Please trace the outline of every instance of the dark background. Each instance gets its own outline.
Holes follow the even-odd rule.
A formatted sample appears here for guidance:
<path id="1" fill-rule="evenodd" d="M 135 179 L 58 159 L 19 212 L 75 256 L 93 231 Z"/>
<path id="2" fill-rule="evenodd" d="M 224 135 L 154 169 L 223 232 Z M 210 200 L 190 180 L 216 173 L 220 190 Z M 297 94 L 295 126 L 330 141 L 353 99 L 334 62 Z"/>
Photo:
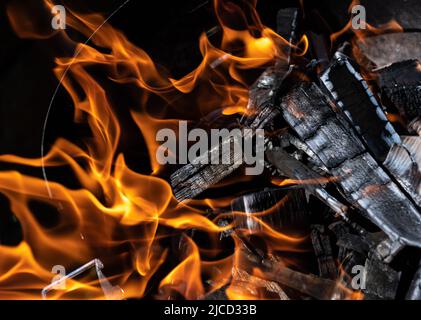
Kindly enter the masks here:
<path id="1" fill-rule="evenodd" d="M 19 39 L 11 29 L 5 11 L 7 4 L 16 3 L 33 8 L 30 19 L 37 19 L 37 4 L 42 0 L 4 0 L 0 5 L 0 37 L 2 44 L 0 48 L 0 154 L 18 154 L 23 156 L 38 157 L 40 153 L 41 130 L 47 108 L 57 84 L 57 78 L 51 73 L 54 66 L 54 56 L 60 56 L 60 49 L 52 41 Z M 165 67 L 174 78 L 179 78 L 191 71 L 198 65 L 201 59 L 198 44 L 199 35 L 217 25 L 214 13 L 212 0 L 182 0 L 168 1 L 156 0 L 148 1 L 132 0 L 109 21 L 112 25 L 123 31 L 130 41 L 146 51 L 158 65 Z M 264 24 L 276 30 L 276 12 L 283 7 L 299 6 L 301 1 L 305 9 L 305 22 L 303 26 L 306 30 L 326 33 L 340 30 L 349 19 L 348 8 L 351 0 L 303 0 L 258 0 L 257 10 Z M 421 19 L 421 12 L 409 10 L 417 0 L 394 1 L 390 0 L 366 0 L 361 3 L 367 6 L 368 22 L 376 24 L 386 23 L 393 16 L 407 29 L 411 29 L 411 25 L 408 21 Z M 56 3 L 81 12 L 97 12 L 107 16 L 123 3 L 123 0 L 63 0 Z M 66 129 L 67 111 L 62 116 L 55 111 L 47 135 L 47 141 L 53 141 L 59 132 Z M 56 105 L 68 104 L 67 100 L 61 100 L 64 95 L 58 94 Z M 238 3 L 242 1 L 232 0 Z"/>
<path id="2" fill-rule="evenodd" d="M 59 54 L 59 49 L 49 40 L 35 40 L 19 39 L 10 28 L 4 9 L 10 0 L 2 3 L 0 22 L 0 29 L 2 44 L 0 51 L 0 154 L 18 154 L 23 156 L 36 157 L 40 155 L 41 130 L 47 109 L 58 81 L 52 73 L 55 55 Z M 163 66 L 170 71 L 173 77 L 178 78 L 193 70 L 201 60 L 198 44 L 199 35 L 217 25 L 213 10 L 212 1 L 198 0 L 168 1 L 146 1 L 132 0 L 109 20 L 112 25 L 123 31 L 128 39 L 147 52 L 157 64 Z M 121 4 L 123 0 L 92 0 L 88 1 L 72 0 L 60 2 L 66 6 L 84 12 L 97 12 L 107 16 Z M 282 1 L 264 0 L 259 2 L 259 12 L 265 24 L 273 28 L 276 26 L 276 12 L 279 7 L 292 5 L 295 1 Z M 49 141 L 53 140 L 59 130 L 63 130 L 68 113 L 62 116 L 55 111 L 52 116 L 58 118 L 59 126 L 52 128 L 56 119 L 52 120 L 47 133 Z M 60 105 L 68 103 L 60 93 L 53 105 Z M 34 20 L 38 13 L 34 12 Z"/>

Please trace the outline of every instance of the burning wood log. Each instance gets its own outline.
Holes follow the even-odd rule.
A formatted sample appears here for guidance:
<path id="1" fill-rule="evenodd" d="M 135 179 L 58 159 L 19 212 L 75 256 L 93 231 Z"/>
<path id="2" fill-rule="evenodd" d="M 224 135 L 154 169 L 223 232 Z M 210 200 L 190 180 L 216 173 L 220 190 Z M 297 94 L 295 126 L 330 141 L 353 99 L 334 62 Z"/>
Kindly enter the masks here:
<path id="1" fill-rule="evenodd" d="M 219 145 L 213 146 L 211 150 L 194 161 L 196 164 L 191 163 L 179 169 L 172 174 L 170 178 L 175 197 L 180 201 L 182 201 L 193 198 L 232 173 L 242 165 L 243 155 L 235 151 L 239 150 L 233 147 L 234 142 L 232 137 L 228 137 L 222 141 Z M 280 85 L 279 72 L 285 75 L 281 79 L 284 79 L 288 71 L 282 69 L 281 64 L 267 69 L 259 78 L 250 90 L 250 95 L 247 114 L 241 120 L 243 126 L 252 130 L 261 129 L 272 124 L 274 120 L 279 115 L 279 111 L 274 107 L 276 88 Z M 219 151 L 224 149 L 224 145 L 229 145 L 230 151 L 228 164 L 205 165 L 199 158 L 210 159 L 210 162 L 219 156 Z M 245 137 L 247 139 L 253 139 L 253 135 Z"/>

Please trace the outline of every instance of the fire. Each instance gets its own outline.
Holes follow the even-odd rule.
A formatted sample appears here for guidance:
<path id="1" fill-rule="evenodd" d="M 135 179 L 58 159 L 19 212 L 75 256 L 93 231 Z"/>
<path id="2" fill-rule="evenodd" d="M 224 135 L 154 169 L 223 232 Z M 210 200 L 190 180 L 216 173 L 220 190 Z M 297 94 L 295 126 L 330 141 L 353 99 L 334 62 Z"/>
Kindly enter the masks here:
<path id="1" fill-rule="evenodd" d="M 125 298 L 140 298 L 145 295 L 155 274 L 164 272 L 169 254 L 167 243 L 177 237 L 181 238 L 180 261 L 159 281 L 160 298 L 172 297 L 174 293 L 188 299 L 197 299 L 228 284 L 233 265 L 240 263 L 234 253 L 223 257 L 218 256 L 222 251 L 214 241 L 220 233 L 231 229 L 233 225 L 219 226 L 217 220 L 206 217 L 205 208 L 216 209 L 226 206 L 232 199 L 216 200 L 195 200 L 188 204 L 180 203 L 174 198 L 169 184 L 158 176 L 162 168 L 156 161 L 156 132 L 162 128 L 176 128 L 179 119 L 168 119 L 163 116 L 167 108 L 180 112 L 189 112 L 194 105 L 194 112 L 203 115 L 222 107 L 224 115 L 245 112 L 248 99 L 247 71 L 266 66 L 283 57 L 279 46 L 295 45 L 303 55 L 308 50 L 308 39 L 304 36 L 298 44 L 290 44 L 260 22 L 254 8 L 250 8 L 253 22 L 244 21 L 241 30 L 229 23 L 231 15 L 243 16 L 240 8 L 220 0 L 213 3 L 222 29 L 222 39 L 219 46 L 213 45 L 205 34 L 200 37 L 199 44 L 203 59 L 199 66 L 181 79 L 175 79 L 159 70 L 147 53 L 130 42 L 121 32 L 104 22 L 104 18 L 97 14 L 83 15 L 71 11 L 66 19 L 70 28 L 90 40 L 85 43 L 75 42 L 66 31 L 47 32 L 35 24 L 22 27 L 17 21 L 29 14 L 23 7 L 9 6 L 7 12 L 11 25 L 19 36 L 26 38 L 56 38 L 75 50 L 75 57 L 57 57 L 54 72 L 73 101 L 75 123 L 88 124 L 91 137 L 78 142 L 58 138 L 42 159 L 28 159 L 12 155 L 0 155 L 0 161 L 17 167 L 40 168 L 64 168 L 72 173 L 78 184 L 78 188 L 70 188 L 60 181 L 46 180 L 16 171 L 0 171 L 0 192 L 7 197 L 11 209 L 21 224 L 23 239 L 17 247 L 0 246 L 0 299 L 40 299 L 42 289 L 51 283 L 54 275 L 51 271 L 53 266 L 60 265 L 70 271 L 96 258 L 104 262 L 104 271 L 113 285 L 121 287 Z M 149 154 L 149 162 L 143 164 L 150 171 L 140 173 L 130 168 L 120 147 L 124 132 L 119 113 L 124 106 L 116 106 L 110 98 L 107 90 L 89 70 L 91 66 L 98 66 L 116 86 L 130 85 L 137 88 L 137 104 L 129 109 L 129 114 L 145 141 Z M 54 290 L 49 299 L 104 299 L 104 294 L 96 281 L 85 282 L 81 279 L 70 279 L 64 290 Z M 274 250 L 282 249 L 296 251 L 304 238 L 287 236 L 259 221 Z M 32 209 L 34 201 L 53 211 L 59 223 L 50 228 L 43 226 L 36 218 Z M 212 247 L 203 249 L 190 237 L 184 233 L 192 228 L 208 234 Z M 54 5 L 52 1 L 44 0 L 46 12 Z M 229 290 L 229 298 L 239 298 Z M 256 269 L 253 275 L 262 276 Z M 159 100 L 163 106 L 156 105 Z"/>

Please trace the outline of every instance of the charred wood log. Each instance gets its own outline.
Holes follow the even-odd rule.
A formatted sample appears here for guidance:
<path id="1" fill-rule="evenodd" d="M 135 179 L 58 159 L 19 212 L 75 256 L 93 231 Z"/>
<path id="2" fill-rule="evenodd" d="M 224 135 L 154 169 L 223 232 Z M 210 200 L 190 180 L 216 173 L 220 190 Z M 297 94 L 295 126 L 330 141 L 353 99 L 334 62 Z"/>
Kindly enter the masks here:
<path id="1" fill-rule="evenodd" d="M 337 240 L 336 244 L 340 247 L 345 249 L 354 251 L 363 254 L 367 255 L 371 247 L 369 243 L 365 237 L 360 234 L 352 233 L 350 228 L 344 221 L 340 221 L 334 223 L 329 226 L 329 229 L 335 233 Z"/>
<path id="2" fill-rule="evenodd" d="M 402 137 L 402 144 L 398 145 L 399 144 L 394 145 L 390 151 L 387 158 L 384 163 L 385 166 L 404 188 L 414 200 L 419 207 L 421 207 L 421 137 L 417 136 Z"/>
<path id="3" fill-rule="evenodd" d="M 287 177 L 304 183 L 303 187 L 327 205 L 335 212 L 343 216 L 348 208 L 333 197 L 323 188 L 325 183 L 326 179 L 310 169 L 301 162 L 297 160 L 280 148 L 275 148 L 266 152 L 268 159 L 278 170 L 280 174 Z"/>
<path id="4" fill-rule="evenodd" d="M 350 122 L 357 130 L 367 145 L 369 151 L 373 153 L 378 161 L 383 162 L 387 155 L 387 160 L 384 165 L 400 183 L 401 185 L 420 206 L 421 202 L 421 196 L 418 191 L 420 177 L 418 173 L 416 158 L 411 159 L 411 155 L 403 144 L 401 139 L 392 126 L 367 84 L 344 55 L 337 53 L 335 56 L 335 60 L 330 68 L 322 75 L 321 79 L 324 84 L 336 101 L 336 105 L 342 110 Z M 394 88 L 399 80 L 397 75 L 394 81 L 389 79 L 388 83 L 394 82 Z M 405 171 L 411 170 L 412 167 L 414 171 L 405 174 Z M 416 156 L 417 149 L 413 151 L 412 155 Z M 389 76 L 395 72 L 390 72 L 386 77 Z"/>
<path id="5" fill-rule="evenodd" d="M 266 106 L 254 117 L 248 128 L 252 130 L 247 132 L 240 137 L 236 137 L 229 135 L 222 140 L 219 144 L 214 146 L 206 153 L 197 158 L 191 163 L 184 166 L 171 175 L 170 179 L 175 197 L 180 201 L 191 199 L 198 195 L 213 185 L 217 183 L 226 177 L 243 164 L 243 157 L 242 148 L 237 148 L 236 145 L 241 144 L 241 139 L 248 140 L 253 138 L 256 132 L 255 129 L 263 128 L 269 123 L 279 114 L 272 106 Z M 222 153 L 222 159 L 220 159 L 222 149 L 225 150 L 227 145 L 230 152 L 226 153 Z"/>
<path id="6" fill-rule="evenodd" d="M 387 118 L 380 105 L 364 80 L 344 54 L 337 52 L 332 64 L 321 77 L 321 81 L 335 100 L 336 104 L 343 112 L 352 125 L 358 132 L 365 142 L 369 150 L 373 153 L 377 160 L 384 161 L 393 143 L 400 143 L 401 139 Z"/>
<path id="7" fill-rule="evenodd" d="M 305 194 L 303 190 L 290 188 L 291 189 L 268 190 L 243 196 L 233 201 L 231 207 L 235 215 L 235 227 L 239 229 L 245 229 L 252 233 L 262 231 L 261 221 L 278 231 L 297 234 L 307 232 L 309 225 L 309 213 L 307 207 Z"/>
<path id="8" fill-rule="evenodd" d="M 417 247 L 421 247 L 421 217 L 416 207 L 399 188 L 396 184 L 367 151 L 362 142 L 348 123 L 340 114 L 334 112 L 332 103 L 314 83 L 303 83 L 290 91 L 282 100 L 281 107 L 284 118 L 295 131 L 300 138 L 308 145 L 330 171 L 331 175 L 340 178 L 337 183 L 342 189 L 349 202 L 364 212 L 367 217 L 387 234 L 392 240 Z"/>

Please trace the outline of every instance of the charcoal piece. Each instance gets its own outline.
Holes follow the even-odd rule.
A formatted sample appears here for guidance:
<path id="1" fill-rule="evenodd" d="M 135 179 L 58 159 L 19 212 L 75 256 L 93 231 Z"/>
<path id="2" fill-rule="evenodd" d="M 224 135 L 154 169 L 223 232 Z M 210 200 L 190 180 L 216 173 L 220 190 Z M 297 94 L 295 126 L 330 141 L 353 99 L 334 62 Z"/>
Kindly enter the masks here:
<path id="1" fill-rule="evenodd" d="M 276 230 L 294 234 L 306 232 L 308 225 L 309 214 L 306 205 L 305 192 L 301 189 L 284 189 L 276 190 L 274 189 L 246 195 L 234 200 L 231 205 L 232 211 L 239 213 L 235 217 L 235 226 L 239 229 L 245 229 L 252 233 L 262 231 L 262 227 L 259 221 L 263 222 Z"/>
<path id="2" fill-rule="evenodd" d="M 387 118 L 380 105 L 369 88 L 367 83 L 357 71 L 346 56 L 337 51 L 333 62 L 321 77 L 321 81 L 335 100 L 336 104 L 344 113 L 346 117 L 361 136 L 367 145 L 369 150 L 373 153 L 378 160 L 384 161 L 393 143 L 400 143 L 400 138 Z"/>
<path id="3" fill-rule="evenodd" d="M 344 161 L 341 165 L 336 168 L 331 169 L 333 174 L 338 177 L 341 177 L 340 183 L 345 192 L 357 200 L 359 196 L 364 197 L 363 192 L 367 198 L 370 196 L 370 189 L 368 188 L 378 186 L 386 185 L 391 182 L 390 178 L 367 152 Z"/>
<path id="4" fill-rule="evenodd" d="M 394 270 L 387 265 L 375 259 L 367 259 L 365 266 L 365 288 L 362 290 L 370 297 L 377 297 L 381 299 L 394 299 L 398 288 L 400 277 L 400 273 Z"/>
<path id="5" fill-rule="evenodd" d="M 386 263 L 391 263 L 395 256 L 403 249 L 404 245 L 399 240 L 389 239 L 391 238 L 386 238 L 378 243 L 375 247 L 376 248 L 372 249 L 370 255 L 377 258 L 377 259 Z"/>
<path id="6" fill-rule="evenodd" d="M 225 138 L 218 145 L 214 146 L 206 153 L 197 158 L 194 162 L 184 166 L 172 174 L 170 178 L 174 194 L 177 200 L 182 201 L 193 198 L 200 194 L 211 186 L 217 183 L 226 177 L 243 164 L 243 156 L 242 152 L 237 152 L 240 148 L 235 148 L 233 144 L 241 142 L 231 135 Z M 242 136 L 243 140 L 252 139 L 256 129 L 262 128 L 273 120 L 278 114 L 277 110 L 270 106 L 266 106 L 258 114 L 253 116 L 253 120 L 249 125 L 250 131 Z M 225 150 L 224 145 L 229 145 L 230 153 L 222 153 L 223 160 L 219 159 L 221 150 Z M 208 164 L 200 159 L 208 159 Z M 214 163 L 221 163 L 219 164 L 211 164 Z"/>
<path id="7" fill-rule="evenodd" d="M 312 225 L 311 228 L 311 238 L 315 254 L 318 261 L 319 271 L 319 275 L 323 278 L 336 279 L 338 275 L 338 270 L 334 261 L 333 256 L 332 249 L 329 236 L 326 233 L 325 229 L 323 225 Z"/>
<path id="8" fill-rule="evenodd" d="M 310 169 L 301 162 L 294 158 L 282 149 L 280 148 L 274 148 L 266 152 L 266 155 L 270 163 L 276 167 L 280 174 L 294 180 L 301 181 L 307 181 L 308 183 L 303 185 L 304 188 L 318 198 L 327 205 L 335 212 L 341 215 L 344 215 L 348 208 L 330 195 L 327 191 L 323 189 L 325 179 L 317 173 Z"/>
<path id="9" fill-rule="evenodd" d="M 382 93 L 396 106 L 402 116 L 406 118 L 409 122 L 421 115 L 421 63 L 417 60 L 409 60 L 393 64 L 387 67 L 377 70 L 379 77 L 379 85 L 382 89 Z"/>
<path id="10" fill-rule="evenodd" d="M 257 298 L 259 297 L 258 292 L 259 287 L 269 292 L 276 294 L 279 300 L 290 300 L 287 295 L 278 283 L 272 281 L 268 281 L 252 275 L 245 271 L 235 267 L 234 266 L 232 270 L 233 282 L 230 289 L 234 291 L 237 291 L 242 294 L 245 292 Z"/>
<path id="11" fill-rule="evenodd" d="M 367 245 L 359 236 L 352 234 L 347 234 L 347 235 L 339 239 L 338 240 L 336 244 L 340 247 L 354 251 L 361 253 L 367 253 L 369 249 Z"/>
<path id="12" fill-rule="evenodd" d="M 386 67 L 376 70 L 377 73 L 379 73 L 380 86 L 383 87 L 406 86 L 421 85 L 421 65 L 419 60 L 411 59 L 413 60 L 407 60 L 392 64 Z"/>
<path id="13" fill-rule="evenodd" d="M 357 233 L 352 233 L 351 228 L 349 225 L 342 221 L 337 222 L 333 223 L 328 227 L 335 235 L 337 239 L 337 246 L 345 249 L 354 251 L 363 254 L 367 254 L 372 246 L 372 242 L 370 238 L 369 240 L 367 234 L 365 231 Z"/>
<path id="14" fill-rule="evenodd" d="M 421 263 L 420 265 L 414 276 L 408 291 L 405 298 L 407 300 L 421 300 Z"/>
<path id="15" fill-rule="evenodd" d="M 355 266 L 364 265 L 369 247 L 366 240 L 364 235 L 359 236 L 351 232 L 351 228 L 348 224 L 343 221 L 339 221 L 329 225 L 329 229 L 335 234 L 337 240 L 336 244 L 338 247 L 337 260 L 340 266 L 341 271 L 348 275 L 354 274 L 355 270 Z M 352 278 L 343 277 L 345 278 L 341 279 L 349 286 L 352 286 Z"/>
<path id="16" fill-rule="evenodd" d="M 407 33 L 389 33 L 365 38 L 357 41 L 357 45 L 362 55 L 377 66 L 378 69 L 392 64 L 406 60 L 415 59 L 421 60 L 421 54 L 419 50 L 419 47 L 421 43 L 421 33 L 417 32 Z"/>
<path id="17" fill-rule="evenodd" d="M 362 251 L 358 245 L 354 248 L 354 243 L 351 242 L 351 246 L 347 245 L 348 241 L 346 240 L 348 239 L 351 232 L 350 227 L 343 221 L 338 221 L 329 225 L 329 229 L 333 232 L 336 237 L 337 241 L 336 244 L 339 248 L 337 258 L 340 264 L 343 264 L 343 262 L 346 258 L 349 251 Z M 345 241 L 342 240 L 345 239 Z"/>
<path id="18" fill-rule="evenodd" d="M 393 145 L 393 146 L 384 164 L 391 174 L 395 177 L 414 200 L 417 205 L 421 207 L 421 137 L 417 136 L 402 137 L 402 145 Z"/>
<path id="19" fill-rule="evenodd" d="M 378 164 L 375 160 L 366 150 L 362 142 L 356 135 L 348 122 L 339 114 L 334 111 L 331 102 L 314 83 L 304 83 L 293 88 L 282 100 L 281 107 L 284 118 L 300 137 L 312 150 L 329 170 L 332 176 L 340 178 L 337 183 L 342 189 L 349 202 L 359 208 L 367 217 L 387 234 L 392 240 L 421 248 L 421 217 L 416 207 Z"/>

